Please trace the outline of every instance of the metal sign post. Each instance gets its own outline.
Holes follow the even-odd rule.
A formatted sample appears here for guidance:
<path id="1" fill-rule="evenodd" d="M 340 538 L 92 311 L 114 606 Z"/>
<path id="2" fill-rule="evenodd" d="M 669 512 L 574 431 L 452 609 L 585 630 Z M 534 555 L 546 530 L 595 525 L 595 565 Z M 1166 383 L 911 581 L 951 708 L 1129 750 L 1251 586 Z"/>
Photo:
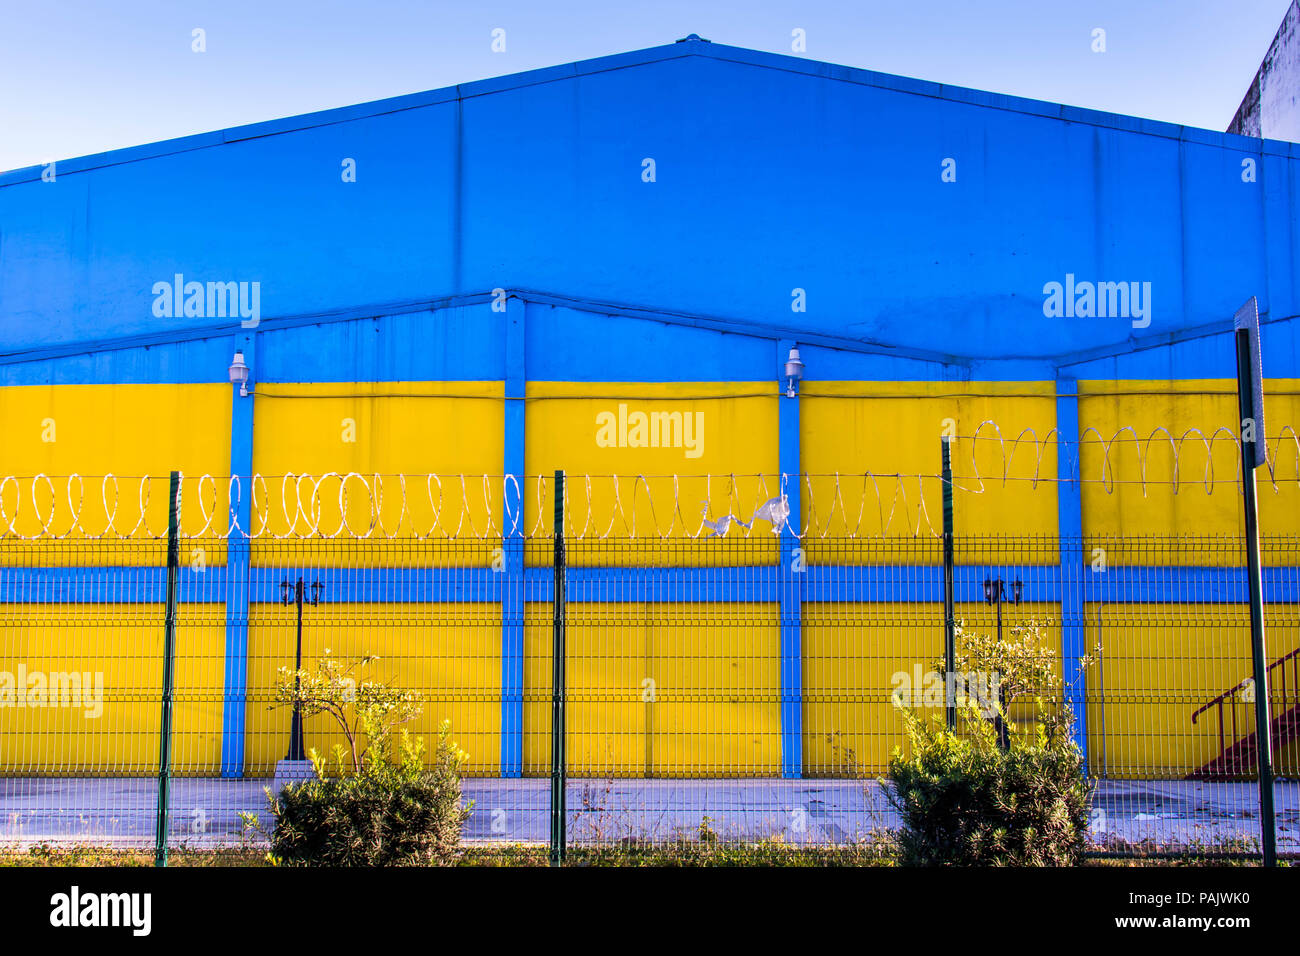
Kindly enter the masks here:
<path id="1" fill-rule="evenodd" d="M 1265 461 L 1263 385 L 1257 302 L 1252 296 L 1238 311 L 1234 317 L 1241 440 L 1242 477 L 1255 700 L 1256 742 L 1263 862 L 1266 867 L 1276 866 L 1275 817 L 1273 787 L 1271 726 L 1259 546 L 1255 469 Z"/>
<path id="2" fill-rule="evenodd" d="M 157 799 L 155 855 L 155 865 L 161 867 L 167 866 L 169 798 L 171 767 L 172 721 L 175 640 L 177 618 L 179 558 L 178 532 L 180 503 L 180 472 L 171 471 L 169 485 L 169 509 L 162 684 L 161 689 L 160 740 Z"/>
<path id="3" fill-rule="evenodd" d="M 565 610 L 566 602 L 565 587 L 564 500 L 564 472 L 556 470 L 555 474 L 554 535 L 552 719 L 550 866 L 563 865 L 566 850 L 565 755 Z"/>

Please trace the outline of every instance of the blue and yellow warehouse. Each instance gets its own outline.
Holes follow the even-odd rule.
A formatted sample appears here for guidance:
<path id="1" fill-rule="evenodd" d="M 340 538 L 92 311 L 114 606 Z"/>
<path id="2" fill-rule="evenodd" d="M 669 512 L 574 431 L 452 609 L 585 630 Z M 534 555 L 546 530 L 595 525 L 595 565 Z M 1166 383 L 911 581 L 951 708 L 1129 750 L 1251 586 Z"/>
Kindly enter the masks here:
<path id="1" fill-rule="evenodd" d="M 1061 652 L 1091 769 L 1116 776 L 1184 776 L 1221 755 L 1217 725 L 1194 711 L 1250 674 L 1239 535 L 1242 528 L 1231 316 L 1253 295 L 1261 312 L 1270 468 L 1259 473 L 1271 660 L 1284 658 L 1300 641 L 1299 342 L 1300 146 L 963 89 L 688 38 L 666 46 L 0 174 L 0 621 L 5 669 L 103 671 L 108 704 L 100 717 L 25 709 L 0 710 L 0 772 L 147 772 L 156 754 L 156 665 L 167 472 L 185 474 L 182 529 L 193 536 L 182 588 L 177 764 L 193 775 L 266 775 L 282 754 L 288 714 L 265 710 L 277 668 L 293 655 L 292 609 L 278 602 L 283 567 L 312 567 L 327 587 L 308 634 L 308 653 L 372 653 L 435 701 L 420 730 L 450 718 L 479 775 L 531 775 L 548 765 L 550 604 L 545 593 L 554 471 L 568 475 L 574 773 L 798 776 L 879 767 L 902 729 L 889 705 L 890 677 L 942 648 L 940 436 L 952 435 L 960 617 L 990 627 L 979 582 L 1002 567 L 1025 583 L 1018 617 L 1044 619 Z M 754 512 L 784 495 L 790 516 L 776 535 Z M 703 548 L 701 518 L 744 520 Z M 229 384 L 232 364 L 249 370 L 244 388 Z M 1084 681 L 1077 661 L 1099 656 Z"/>

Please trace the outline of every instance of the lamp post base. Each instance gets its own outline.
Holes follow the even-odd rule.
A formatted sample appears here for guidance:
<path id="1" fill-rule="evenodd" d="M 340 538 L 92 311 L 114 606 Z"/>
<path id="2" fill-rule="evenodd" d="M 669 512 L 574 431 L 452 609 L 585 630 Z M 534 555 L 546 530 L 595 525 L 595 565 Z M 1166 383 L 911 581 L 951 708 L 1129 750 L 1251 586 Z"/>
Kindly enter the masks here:
<path id="1" fill-rule="evenodd" d="M 285 758 L 277 761 L 271 791 L 276 794 L 286 785 L 292 783 L 298 783 L 316 778 L 314 768 L 310 760 L 293 760 Z"/>

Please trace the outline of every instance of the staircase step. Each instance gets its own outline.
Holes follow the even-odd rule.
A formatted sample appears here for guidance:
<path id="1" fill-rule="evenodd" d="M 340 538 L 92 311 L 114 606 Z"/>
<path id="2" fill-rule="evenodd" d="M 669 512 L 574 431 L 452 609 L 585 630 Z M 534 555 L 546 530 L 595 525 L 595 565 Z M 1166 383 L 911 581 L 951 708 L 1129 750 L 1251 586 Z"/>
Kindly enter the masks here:
<path id="1" fill-rule="evenodd" d="M 1257 774 L 1257 732 L 1251 732 L 1230 745 L 1219 755 L 1189 775 L 1186 779 L 1203 781 L 1232 779 Z M 1300 703 L 1272 719 L 1270 726 L 1270 736 L 1274 752 L 1300 737 Z"/>

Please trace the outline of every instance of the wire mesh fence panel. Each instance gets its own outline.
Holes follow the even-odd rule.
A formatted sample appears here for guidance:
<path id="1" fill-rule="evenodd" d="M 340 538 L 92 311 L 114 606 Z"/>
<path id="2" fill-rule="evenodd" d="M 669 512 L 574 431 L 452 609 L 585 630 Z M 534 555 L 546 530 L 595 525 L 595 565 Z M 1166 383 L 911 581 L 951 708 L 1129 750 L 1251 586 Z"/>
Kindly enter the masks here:
<path id="1" fill-rule="evenodd" d="M 155 542 L 59 542 L 52 552 L 49 543 L 4 541 L 0 571 L 0 832 L 5 842 L 31 843 L 81 841 L 121 845 L 152 844 L 156 805 L 164 610 L 165 546 Z M 194 748 L 192 712 L 180 717 L 184 750 Z M 200 605 L 183 609 L 188 623 L 199 629 L 208 624 Z"/>
<path id="2" fill-rule="evenodd" d="M 1085 577 L 1082 608 L 1088 645 L 1096 660 L 1088 672 L 1087 723 L 1090 766 L 1099 780 L 1093 813 L 1094 838 L 1102 849 L 1113 852 L 1183 851 L 1210 854 L 1259 852 L 1258 762 L 1250 624 L 1245 568 L 1228 565 L 1224 556 L 1243 555 L 1242 539 L 1186 536 L 1178 539 L 1132 538 L 1115 542 L 1125 553 L 1125 564 L 1107 565 L 1103 556 L 1118 550 L 1103 538 L 1088 542 L 1099 562 Z M 1300 613 L 1294 568 L 1272 564 L 1264 569 L 1264 609 L 1279 850 L 1293 853 L 1300 848 L 1296 833 L 1298 764 L 1296 659 L 1300 657 Z"/>
<path id="3" fill-rule="evenodd" d="M 1027 725 L 1035 713 L 1066 714 L 1095 784 L 1088 836 L 1096 853 L 1257 853 L 1259 832 L 1258 757 L 1243 546 L 1240 536 L 978 534 L 957 532 L 952 590 L 958 674 L 945 673 L 945 578 L 941 535 L 927 524 L 892 534 L 869 534 L 792 532 L 771 502 L 743 511 L 748 521 L 684 523 L 679 503 L 672 523 L 636 533 L 567 509 L 565 702 L 568 838 L 575 847 L 726 839 L 836 848 L 870 843 L 900 824 L 883 783 L 894 749 L 909 747 L 902 707 L 942 724 L 957 680 L 962 694 L 1001 706 L 1011 726 Z M 409 527 L 415 509 L 374 504 L 370 514 L 340 491 L 335 526 L 323 522 L 324 505 L 284 504 L 285 520 L 226 529 L 211 517 L 229 502 L 184 503 L 179 555 L 170 763 L 160 767 L 168 552 L 153 502 L 137 508 L 153 523 L 92 538 L 88 528 L 53 521 L 0 536 L 0 845 L 15 853 L 41 845 L 151 848 L 156 840 L 160 773 L 169 779 L 166 844 L 177 849 L 259 847 L 240 814 L 270 825 L 266 793 L 312 773 L 304 760 L 313 751 L 354 770 L 355 712 L 296 714 L 286 691 L 298 668 L 311 675 L 332 661 L 353 685 L 375 680 L 419 695 L 419 714 L 403 727 L 432 745 L 444 723 L 466 753 L 462 794 L 474 806 L 462 833 L 466 843 L 543 843 L 549 832 L 554 604 L 549 485 L 528 478 L 512 512 L 488 485 L 471 507 L 463 478 L 459 519 L 442 496 L 426 508 L 428 527 Z M 1264 591 L 1279 850 L 1300 851 L 1300 582 L 1287 539 L 1265 540 Z M 1047 661 L 1040 687 L 977 671 L 969 648 L 994 644 Z M 609 496 L 634 512 L 645 505 L 630 481 Z M 511 520 L 531 498 L 532 525 Z M 752 488 L 756 502 L 780 483 Z"/>
<path id="4" fill-rule="evenodd" d="M 466 799 L 509 811 L 529 794 L 503 786 L 503 621 L 522 600 L 523 578 L 492 566 L 497 550 L 480 541 L 320 540 L 252 542 L 215 537 L 187 539 L 180 576 L 170 762 L 169 845 L 196 848 L 239 845 L 249 839 L 239 815 L 252 812 L 268 825 L 266 792 L 311 773 L 302 760 L 313 750 L 351 770 L 357 715 L 345 709 L 347 728 L 325 712 L 301 719 L 301 745 L 293 741 L 294 708 L 281 690 L 299 666 L 311 673 L 325 660 L 338 661 L 345 683 L 383 682 L 419 695 L 420 715 L 401 727 L 432 745 L 444 721 L 468 758 L 463 771 Z M 0 843 L 23 848 L 50 842 L 152 847 L 157 826 L 165 597 L 165 542 L 3 541 L 0 584 Z M 487 812 L 470 817 L 466 838 L 542 838 L 524 825 L 515 834 L 500 815 Z M 356 752 L 363 753 L 369 741 L 358 735 Z"/>
<path id="5" fill-rule="evenodd" d="M 828 844 L 853 843 L 900 824 L 884 792 L 890 754 L 909 747 L 899 704 L 938 721 L 949 699 L 944 682 L 944 616 L 940 548 L 931 540 L 838 542 L 835 564 L 778 565 L 749 540 L 648 545 L 619 542 L 574 543 L 584 567 L 570 571 L 569 676 L 570 804 L 574 840 L 677 839 L 710 836 Z M 1249 701 L 1250 639 L 1243 569 L 1169 564 L 1172 555 L 1241 551 L 1240 539 L 1124 540 L 1127 565 L 1091 564 L 1078 575 L 1062 575 L 1059 556 L 1102 548 L 1095 540 L 1018 539 L 1015 562 L 1006 560 L 1008 541 L 965 539 L 953 576 L 959 646 L 970 635 L 1043 650 L 1058 681 L 1046 710 L 1073 711 L 1073 731 L 1096 783 L 1089 838 L 1097 853 L 1257 853 L 1259 820 Z M 1295 815 L 1296 606 L 1278 568 L 1267 611 L 1277 799 L 1283 823 Z M 1013 725 L 1030 722 L 1041 687 L 1008 684 L 1003 674 L 1002 704 Z M 1222 738 L 1206 721 L 1221 709 L 1229 722 Z M 975 683 L 993 675 L 957 675 Z"/>

